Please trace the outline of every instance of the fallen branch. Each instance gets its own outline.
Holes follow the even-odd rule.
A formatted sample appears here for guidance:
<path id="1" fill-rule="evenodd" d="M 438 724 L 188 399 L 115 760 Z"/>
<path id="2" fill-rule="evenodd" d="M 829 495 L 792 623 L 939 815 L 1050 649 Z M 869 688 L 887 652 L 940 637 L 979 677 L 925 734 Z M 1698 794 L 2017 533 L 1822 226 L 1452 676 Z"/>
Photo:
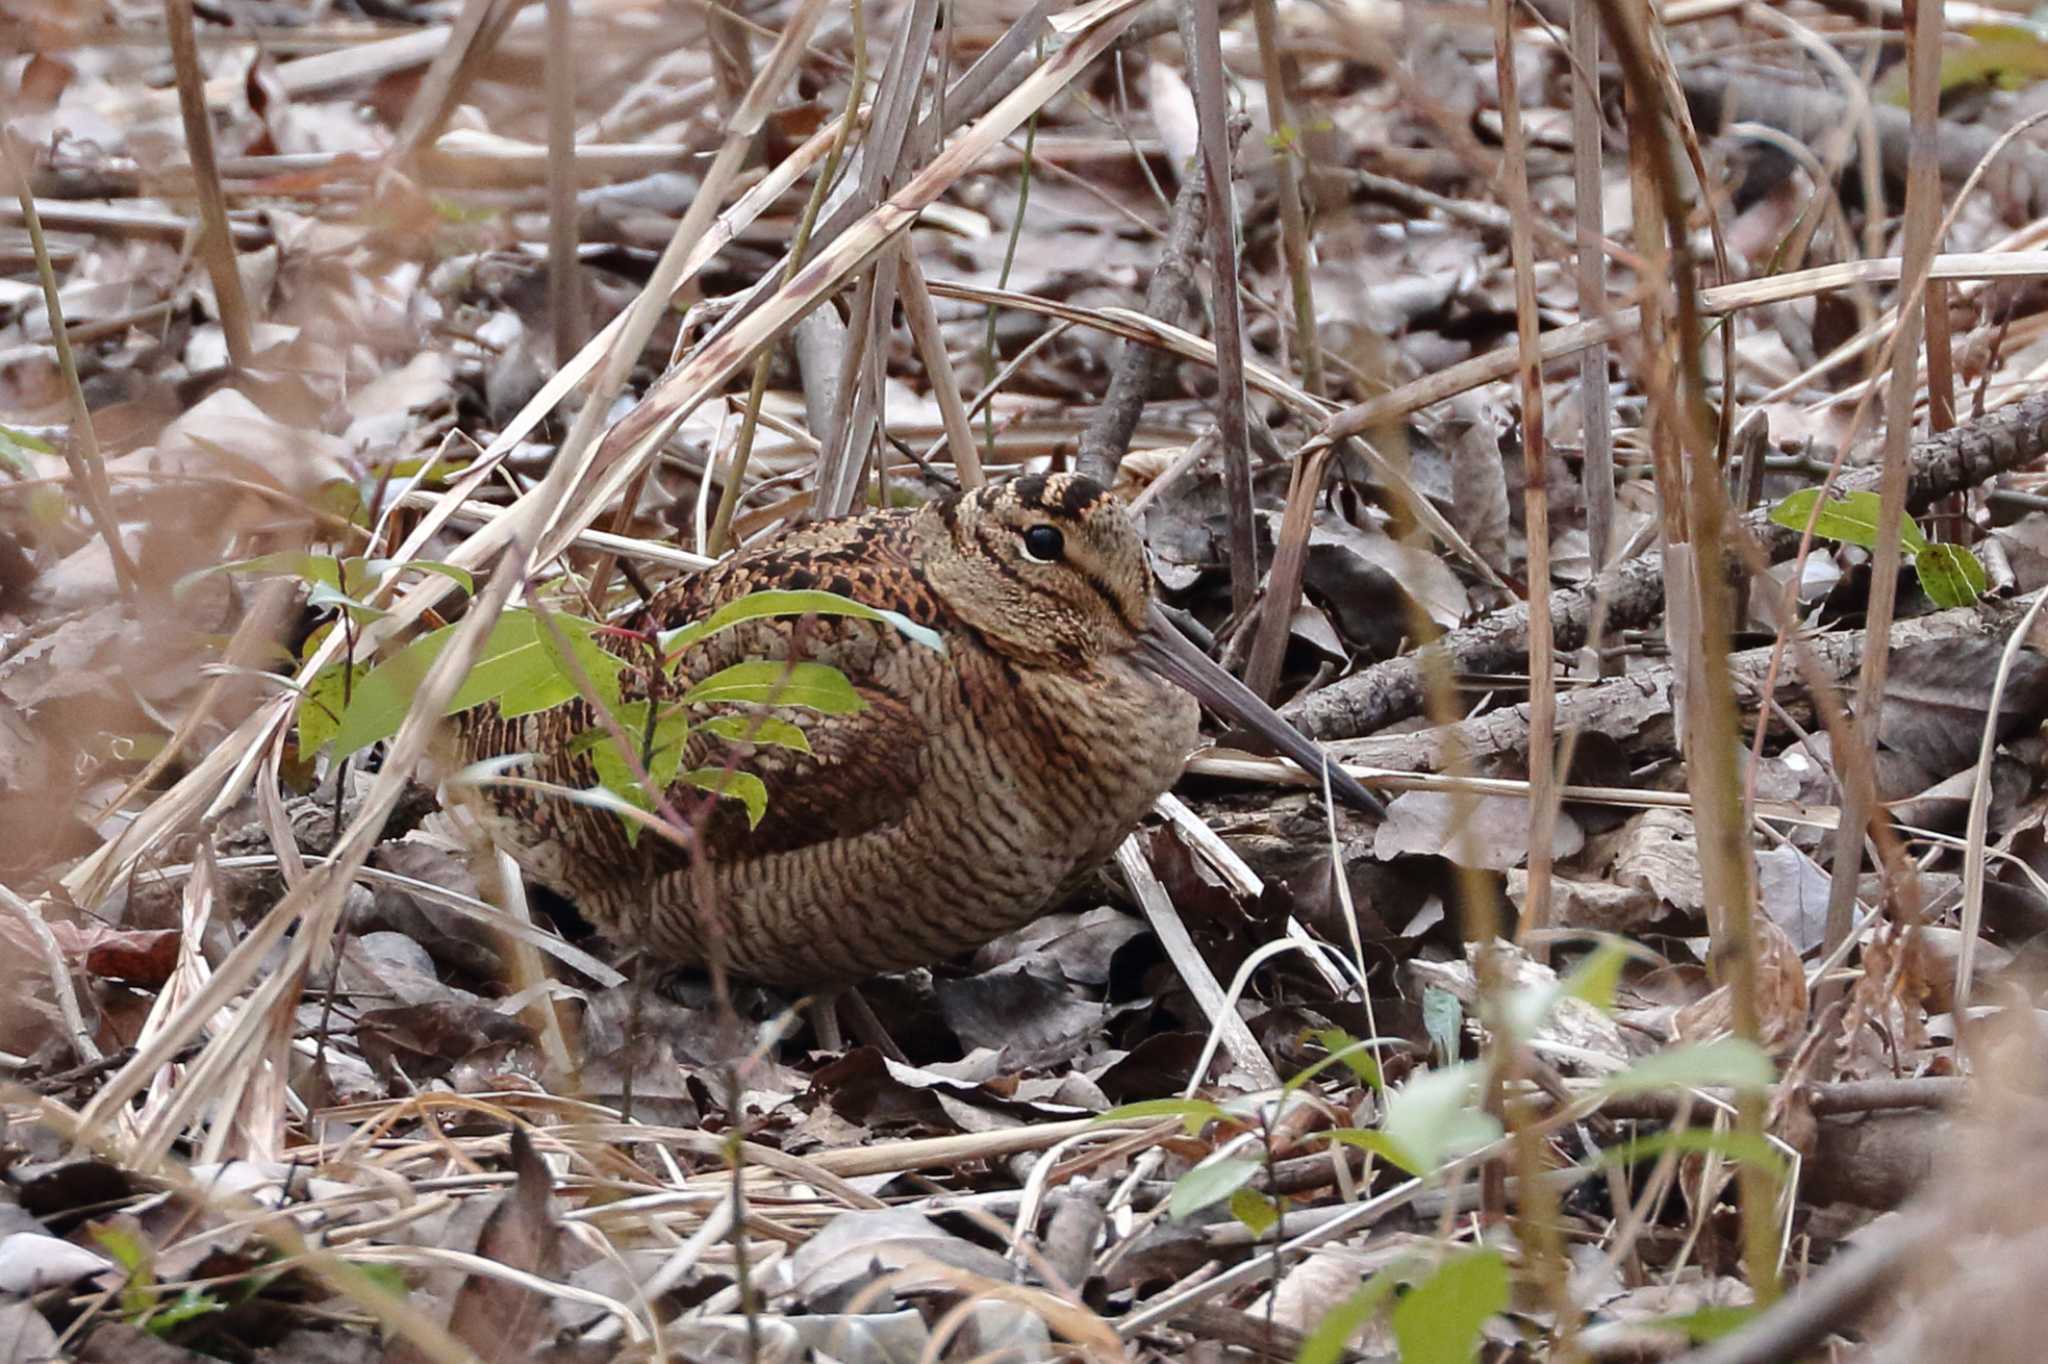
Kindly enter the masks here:
<path id="1" fill-rule="evenodd" d="M 1526 761 L 1529 737 L 1528 705 L 1506 706 L 1457 724 L 1419 732 L 1342 741 L 1331 744 L 1331 752 L 1342 762 L 1407 772 L 1440 772 L 1454 751 L 1480 771 L 1520 770 Z M 1669 743 L 1676 672 L 1670 665 L 1659 665 L 1599 685 L 1560 694 L 1557 704 L 1557 732 L 1598 733 L 1633 745 Z M 1889 636 L 1893 648 L 1933 640 L 1952 640 L 1970 636 L 2000 636 L 2014 627 L 2017 611 L 1969 606 L 1900 622 Z M 1866 637 L 1863 631 L 1842 631 L 1812 637 L 1806 643 L 1816 667 L 1839 682 L 1860 667 Z M 1769 670 L 1774 648 L 1767 646 L 1732 655 L 1727 662 L 1740 699 L 1760 692 Z M 1800 678 L 1785 676 L 1778 682 L 1780 693 L 1803 686 Z"/>
<path id="2" fill-rule="evenodd" d="M 1527 607 L 1520 604 L 1455 631 L 1411 653 L 1375 665 L 1285 706 L 1281 713 L 1314 738 L 1334 739 L 1366 734 L 1423 711 L 1426 675 L 1434 665 L 1455 672 L 1499 673 L 1525 666 L 1528 650 Z M 2048 451 L 2048 393 L 2038 393 L 1969 424 L 1915 443 L 1910 453 L 1908 505 L 1916 511 L 2001 473 L 2022 467 Z M 1597 600 L 1606 599 L 1608 632 L 1651 624 L 1663 609 L 1663 566 L 1660 554 L 1653 552 L 1628 560 L 1589 582 L 1551 593 L 1550 604 L 1557 649 L 1567 651 L 1583 646 Z M 1800 533 L 1771 523 L 1764 508 L 1745 516 L 1740 529 L 1755 539 L 1770 562 L 1788 559 L 1797 551 Z M 1876 468 L 1850 470 L 1837 481 L 1838 492 L 1875 488 Z M 1565 724 L 1561 699 L 1559 724 Z"/>

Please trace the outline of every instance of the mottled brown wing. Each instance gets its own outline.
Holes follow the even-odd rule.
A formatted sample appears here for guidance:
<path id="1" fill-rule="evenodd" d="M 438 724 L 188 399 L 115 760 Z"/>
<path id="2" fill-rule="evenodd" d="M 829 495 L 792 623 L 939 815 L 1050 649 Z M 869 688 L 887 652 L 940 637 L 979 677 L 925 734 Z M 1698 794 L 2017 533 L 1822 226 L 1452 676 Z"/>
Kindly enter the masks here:
<path id="1" fill-rule="evenodd" d="M 731 799 L 716 802 L 701 834 L 714 861 L 737 861 L 864 833 L 902 819 L 921 775 L 927 736 L 909 701 L 881 684 L 879 661 L 894 650 L 920 648 L 887 625 L 841 617 L 763 619 L 721 632 L 692 649 L 682 660 L 681 676 L 692 681 L 744 661 L 792 657 L 835 665 L 846 675 L 867 708 L 854 715 L 828 716 L 789 707 L 773 714 L 804 729 L 811 752 L 764 745 L 738 746 L 699 730 L 683 757 L 683 771 L 731 762 L 762 780 L 768 795 L 760 825 L 749 829 L 743 807 Z M 806 527 L 704 574 L 680 580 L 654 598 L 647 613 L 653 629 L 668 629 L 692 622 L 752 592 L 772 589 L 825 590 L 941 629 L 944 610 L 916 572 L 910 546 L 911 517 L 903 514 Z M 671 791 L 678 809 L 689 810 L 704 794 L 692 786 Z M 755 714 L 757 707 L 705 707 L 696 717 Z M 670 844 L 662 862 L 680 866 L 684 856 Z"/>

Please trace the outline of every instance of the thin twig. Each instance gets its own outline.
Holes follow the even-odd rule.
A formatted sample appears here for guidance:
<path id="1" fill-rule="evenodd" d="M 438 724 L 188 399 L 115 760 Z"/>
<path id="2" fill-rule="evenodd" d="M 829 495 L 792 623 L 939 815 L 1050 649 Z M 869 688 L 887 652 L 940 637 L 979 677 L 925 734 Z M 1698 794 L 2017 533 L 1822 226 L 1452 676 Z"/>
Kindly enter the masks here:
<path id="1" fill-rule="evenodd" d="M 112 509 L 103 460 L 64 319 L 60 293 L 37 208 L 11 134 L 0 129 L 0 153 L 5 156 L 37 264 L 59 368 L 64 379 L 72 415 L 71 437 L 63 443 L 63 455 L 93 523 L 109 550 L 113 571 L 123 595 L 133 600 L 138 590 L 138 572 L 123 546 Z"/>

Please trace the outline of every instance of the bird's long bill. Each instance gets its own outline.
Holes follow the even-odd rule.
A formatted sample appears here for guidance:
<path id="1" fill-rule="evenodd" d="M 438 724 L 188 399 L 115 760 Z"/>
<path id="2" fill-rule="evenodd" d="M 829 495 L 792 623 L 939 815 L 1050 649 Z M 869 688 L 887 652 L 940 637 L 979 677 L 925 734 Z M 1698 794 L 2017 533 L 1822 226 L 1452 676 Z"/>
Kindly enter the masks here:
<path id="1" fill-rule="evenodd" d="M 1188 640 L 1154 604 L 1149 607 L 1145 629 L 1138 637 L 1140 659 L 1148 668 L 1192 694 L 1200 703 L 1255 734 L 1310 773 L 1319 776 L 1327 763 L 1332 791 L 1357 808 L 1384 813 L 1384 806 L 1368 789 L 1328 759 L 1316 743 L 1293 728 L 1252 691 Z"/>

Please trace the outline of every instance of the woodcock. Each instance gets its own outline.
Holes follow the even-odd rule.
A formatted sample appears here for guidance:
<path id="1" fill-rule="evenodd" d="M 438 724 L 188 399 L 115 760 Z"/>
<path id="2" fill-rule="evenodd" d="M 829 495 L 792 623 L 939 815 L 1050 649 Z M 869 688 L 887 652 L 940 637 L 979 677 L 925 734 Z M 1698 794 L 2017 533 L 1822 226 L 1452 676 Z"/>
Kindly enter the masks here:
<path id="1" fill-rule="evenodd" d="M 765 745 L 744 750 L 740 765 L 767 785 L 766 814 L 751 831 L 734 801 L 719 801 L 698 832 L 707 868 L 693 870 L 680 846 L 651 838 L 631 848 L 616 814 L 516 787 L 485 786 L 481 799 L 492 835 L 531 876 L 565 895 L 616 938 L 684 966 L 718 965 L 743 978 L 794 989 L 828 987 L 945 960 L 1029 922 L 1065 887 L 1100 863 L 1178 776 L 1198 738 L 1198 696 L 1316 771 L 1321 753 L 1182 637 L 1153 605 L 1145 550 L 1132 520 L 1097 483 L 1075 474 L 1021 477 L 910 510 L 885 510 L 808 525 L 661 590 L 641 624 L 655 631 L 690 622 L 756 589 L 824 589 L 903 616 L 939 635 L 943 652 L 883 624 L 847 617 L 759 620 L 706 638 L 685 657 L 683 675 L 697 678 L 741 660 L 799 655 L 840 668 L 868 706 L 854 715 L 789 714 L 805 728 L 811 753 Z M 466 761 L 532 752 L 532 776 L 571 789 L 595 784 L 589 758 L 568 742 L 592 723 L 579 703 L 511 721 L 486 706 L 455 721 Z M 693 736 L 683 769 L 723 759 L 724 741 Z M 1354 803 L 1377 804 L 1359 784 L 1332 768 L 1332 781 Z"/>

